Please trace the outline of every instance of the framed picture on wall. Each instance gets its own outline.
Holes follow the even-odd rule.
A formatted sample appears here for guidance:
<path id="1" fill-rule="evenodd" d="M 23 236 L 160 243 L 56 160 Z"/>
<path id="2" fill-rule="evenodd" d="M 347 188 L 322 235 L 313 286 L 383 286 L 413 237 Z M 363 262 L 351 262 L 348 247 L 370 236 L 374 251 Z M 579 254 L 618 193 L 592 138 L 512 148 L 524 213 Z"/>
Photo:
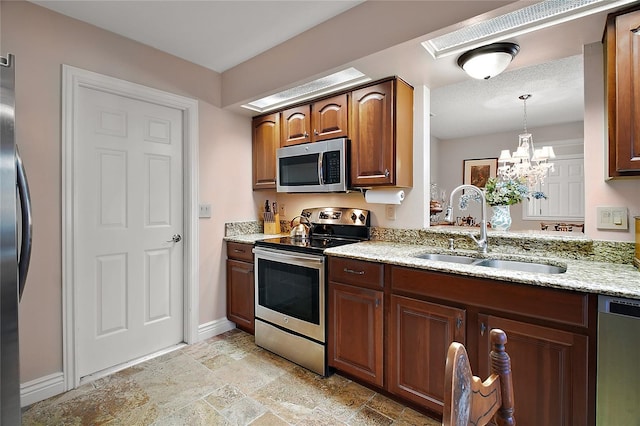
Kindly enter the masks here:
<path id="1" fill-rule="evenodd" d="M 480 188 L 484 188 L 489 178 L 496 177 L 497 172 L 498 158 L 486 158 L 484 159 L 473 159 L 463 160 L 463 184 L 467 184 L 476 186 Z"/>

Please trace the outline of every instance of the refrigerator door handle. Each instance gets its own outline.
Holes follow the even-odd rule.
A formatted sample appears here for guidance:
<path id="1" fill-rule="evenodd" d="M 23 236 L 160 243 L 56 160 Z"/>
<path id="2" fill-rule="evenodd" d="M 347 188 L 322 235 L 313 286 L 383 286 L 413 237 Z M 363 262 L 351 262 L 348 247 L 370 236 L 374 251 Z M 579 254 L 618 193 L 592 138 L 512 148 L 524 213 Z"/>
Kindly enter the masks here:
<path id="1" fill-rule="evenodd" d="M 32 247 L 32 211 L 30 195 L 27 179 L 23 163 L 16 147 L 16 160 L 17 182 L 18 194 L 20 199 L 21 215 L 21 249 L 19 257 L 18 269 L 19 285 L 19 296 L 21 300 L 25 285 L 30 262 Z"/>

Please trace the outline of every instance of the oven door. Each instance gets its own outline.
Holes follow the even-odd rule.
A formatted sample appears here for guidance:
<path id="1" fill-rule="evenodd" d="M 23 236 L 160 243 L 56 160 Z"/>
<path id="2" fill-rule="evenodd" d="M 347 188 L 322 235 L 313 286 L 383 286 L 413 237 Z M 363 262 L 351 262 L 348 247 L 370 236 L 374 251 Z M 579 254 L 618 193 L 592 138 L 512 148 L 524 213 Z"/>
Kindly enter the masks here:
<path id="1" fill-rule="evenodd" d="M 322 343 L 325 342 L 325 261 L 324 255 L 312 255 L 287 251 L 257 247 L 253 249 L 255 256 L 255 294 L 256 306 L 255 313 L 256 317 L 284 329 L 289 330 Z"/>

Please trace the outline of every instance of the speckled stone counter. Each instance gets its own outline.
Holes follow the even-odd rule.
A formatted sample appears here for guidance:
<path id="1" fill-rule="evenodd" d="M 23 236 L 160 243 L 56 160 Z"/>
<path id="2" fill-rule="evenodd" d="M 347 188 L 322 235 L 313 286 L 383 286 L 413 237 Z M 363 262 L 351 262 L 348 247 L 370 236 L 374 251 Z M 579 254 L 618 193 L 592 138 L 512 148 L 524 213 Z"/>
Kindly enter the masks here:
<path id="1" fill-rule="evenodd" d="M 483 278 L 592 293 L 612 295 L 621 297 L 640 298 L 640 272 L 630 264 L 623 264 L 552 257 L 546 257 L 507 253 L 492 252 L 485 256 L 493 258 L 545 263 L 566 267 L 567 271 L 561 274 L 532 273 L 422 259 L 415 256 L 422 253 L 445 253 L 478 257 L 478 252 L 469 250 L 456 250 L 452 252 L 441 248 L 427 245 L 379 241 L 368 241 L 324 250 L 325 254 L 362 260 L 379 262 L 409 267 Z"/>
<path id="2" fill-rule="evenodd" d="M 567 271 L 561 274 L 532 273 L 422 259 L 415 257 L 419 253 L 444 253 L 479 257 L 474 244 L 467 234 L 479 232 L 478 228 L 432 227 L 424 229 L 406 229 L 372 228 L 371 241 L 347 245 L 325 250 L 325 254 L 456 274 L 490 279 L 623 297 L 640 298 L 640 272 L 632 265 L 635 246 L 633 242 L 617 242 L 593 240 L 576 233 L 504 232 L 489 230 L 489 253 L 487 257 L 493 258 L 543 263 L 566 267 Z M 257 240 L 279 236 L 263 234 L 261 222 L 250 222 L 227 223 L 225 240 L 243 243 L 253 243 Z M 448 250 L 450 238 L 454 241 L 454 251 Z"/>

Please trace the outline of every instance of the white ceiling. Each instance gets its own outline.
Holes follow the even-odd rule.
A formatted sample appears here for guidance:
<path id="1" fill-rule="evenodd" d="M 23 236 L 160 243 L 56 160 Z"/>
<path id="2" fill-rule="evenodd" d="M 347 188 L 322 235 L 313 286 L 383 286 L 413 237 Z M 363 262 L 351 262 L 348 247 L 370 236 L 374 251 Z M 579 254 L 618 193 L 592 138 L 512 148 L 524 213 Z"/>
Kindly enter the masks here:
<path id="1" fill-rule="evenodd" d="M 455 64 L 455 56 L 435 60 L 419 45 L 427 36 L 416 39 L 348 64 L 375 78 L 390 75 L 399 75 L 415 86 L 424 84 L 431 89 L 431 134 L 443 140 L 522 129 L 522 103 L 517 96 L 530 92 L 533 96 L 527 103 L 529 128 L 583 120 L 583 102 L 582 47 L 586 44 L 601 41 L 606 11 L 592 16 L 508 39 L 520 44 L 521 50 L 505 73 L 486 81 L 471 80 Z M 95 0 L 73 1 L 43 0 L 34 3 L 119 34 L 219 72 L 227 70 L 359 4 L 363 0 L 243 1 L 202 0 L 198 1 L 107 1 Z"/>
<path id="2" fill-rule="evenodd" d="M 365 0 L 307 0 L 303 1 L 241 0 L 230 1 L 218 0 L 140 0 L 136 1 L 96 0 L 65 1 L 51 0 L 40 0 L 31 2 L 55 11 L 140 42 L 220 73 L 265 51 L 359 4 Z"/>

